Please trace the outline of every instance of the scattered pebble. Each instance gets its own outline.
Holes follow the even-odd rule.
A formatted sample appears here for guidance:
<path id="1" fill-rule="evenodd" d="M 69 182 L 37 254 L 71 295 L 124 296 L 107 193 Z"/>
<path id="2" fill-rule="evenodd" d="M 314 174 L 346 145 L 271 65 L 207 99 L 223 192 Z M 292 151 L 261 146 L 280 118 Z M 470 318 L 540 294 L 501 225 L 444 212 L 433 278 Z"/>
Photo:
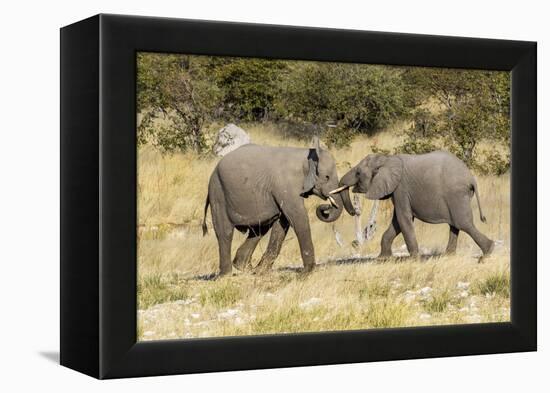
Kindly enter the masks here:
<path id="1" fill-rule="evenodd" d="M 416 292 L 409 290 L 407 290 L 404 294 L 404 300 L 407 302 L 411 302 L 415 300 L 416 296 Z"/>
<path id="2" fill-rule="evenodd" d="M 431 315 L 426 313 L 423 313 L 419 315 L 420 319 L 424 320 L 431 319 Z"/>
<path id="3" fill-rule="evenodd" d="M 299 307 L 303 308 L 307 308 L 312 307 L 321 303 L 321 299 L 319 298 L 313 297 L 306 301 L 299 304 Z"/>
<path id="4" fill-rule="evenodd" d="M 457 287 L 458 289 L 467 290 L 469 289 L 470 283 L 468 282 L 464 282 L 460 281 L 457 283 Z"/>
<path id="5" fill-rule="evenodd" d="M 192 318 L 196 319 L 200 318 L 200 314 L 198 313 L 192 313 L 191 316 Z"/>
<path id="6" fill-rule="evenodd" d="M 143 336 L 148 337 L 153 335 L 156 333 L 153 331 L 145 331 L 143 334 Z"/>
<path id="7" fill-rule="evenodd" d="M 422 296 L 426 296 L 430 295 L 433 290 L 431 287 L 425 287 L 421 289 L 420 288 L 419 294 Z"/>
<path id="8" fill-rule="evenodd" d="M 232 317 L 236 316 L 239 312 L 239 310 L 237 309 L 227 309 L 227 310 L 218 314 L 218 317 L 224 319 L 232 318 Z"/>
<path id="9" fill-rule="evenodd" d="M 464 298 L 468 297 L 469 294 L 467 290 L 466 292 L 465 290 L 461 292 L 460 292 L 459 296 L 462 298 Z"/>

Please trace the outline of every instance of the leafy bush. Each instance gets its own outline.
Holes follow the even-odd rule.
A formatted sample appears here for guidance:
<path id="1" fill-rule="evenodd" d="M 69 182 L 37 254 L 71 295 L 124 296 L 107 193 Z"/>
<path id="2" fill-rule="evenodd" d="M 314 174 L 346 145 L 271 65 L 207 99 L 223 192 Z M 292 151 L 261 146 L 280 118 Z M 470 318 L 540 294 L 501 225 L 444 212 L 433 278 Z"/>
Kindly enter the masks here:
<path id="1" fill-rule="evenodd" d="M 495 150 L 483 150 L 478 154 L 479 158 L 474 167 L 479 173 L 490 175 L 495 175 L 499 176 L 504 174 L 509 171 L 510 167 L 510 157 L 509 153 L 505 155 L 500 153 Z"/>
<path id="2" fill-rule="evenodd" d="M 276 105 L 280 117 L 291 121 L 317 124 L 324 130 L 327 143 L 337 146 L 346 146 L 355 133 L 373 133 L 408 111 L 403 96 L 404 84 L 400 77 L 400 70 L 379 66 L 354 64 L 314 63 L 298 63 L 285 77 Z M 326 126 L 330 124 L 333 128 Z"/>
<path id="3" fill-rule="evenodd" d="M 399 150 L 417 153 L 426 152 L 436 139 L 442 140 L 445 148 L 454 153 L 470 167 L 476 167 L 479 158 L 476 149 L 479 141 L 486 139 L 507 145 L 510 137 L 509 128 L 509 74 L 505 73 L 467 70 L 436 69 L 416 68 L 403 74 L 411 90 L 418 91 L 424 97 L 434 98 L 438 108 L 429 111 L 421 109 L 414 112 L 413 125 L 407 132 L 406 142 Z M 500 169 L 488 168 L 491 173 L 500 172 Z M 498 166 L 503 168 L 510 164 L 498 162 Z"/>
<path id="4" fill-rule="evenodd" d="M 225 116 L 234 119 L 250 121 L 267 119 L 274 108 L 274 101 L 279 89 L 279 83 L 287 68 L 287 64 L 282 61 L 259 59 L 229 59 L 214 69 L 214 77 L 216 85 L 223 93 L 222 103 Z"/>

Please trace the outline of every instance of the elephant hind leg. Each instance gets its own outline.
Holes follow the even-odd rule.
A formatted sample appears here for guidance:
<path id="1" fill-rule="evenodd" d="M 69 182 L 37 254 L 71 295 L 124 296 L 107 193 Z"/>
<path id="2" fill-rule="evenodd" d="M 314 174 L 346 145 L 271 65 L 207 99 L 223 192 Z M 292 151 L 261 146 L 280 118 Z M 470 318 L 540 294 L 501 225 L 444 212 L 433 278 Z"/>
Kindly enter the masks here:
<path id="1" fill-rule="evenodd" d="M 484 255 L 489 255 L 493 250 L 494 246 L 494 242 L 478 230 L 473 223 L 473 216 L 469 196 L 465 196 L 453 210 L 457 212 L 463 212 L 463 214 L 454 216 L 454 226 L 459 230 L 466 232 L 476 243 L 481 249 Z"/>
<path id="2" fill-rule="evenodd" d="M 246 270 L 250 266 L 250 261 L 256 247 L 263 236 L 269 229 L 269 227 L 251 227 L 248 231 L 248 236 L 243 243 L 237 250 L 236 254 L 233 260 L 233 266 L 242 271 Z"/>
<path id="3" fill-rule="evenodd" d="M 456 252 L 458 236 L 460 231 L 459 230 L 459 229 L 451 225 L 450 224 L 449 238 L 446 250 L 446 254 L 453 254 Z"/>
<path id="4" fill-rule="evenodd" d="M 494 242 L 482 233 L 472 224 L 472 225 L 463 229 L 462 230 L 470 235 L 472 238 L 481 249 L 484 255 L 487 256 L 491 254 L 494 248 Z"/>
<path id="5" fill-rule="evenodd" d="M 283 216 L 281 216 L 280 219 L 275 222 L 272 227 L 269 242 L 267 248 L 255 269 L 259 272 L 263 272 L 269 270 L 272 266 L 275 260 L 278 256 L 280 252 L 282 245 L 287 233 L 290 225 L 287 219 Z"/>
<path id="6" fill-rule="evenodd" d="M 228 220 L 224 222 L 220 223 L 213 217 L 213 222 L 218 242 L 219 256 L 220 276 L 226 275 L 232 273 L 231 256 L 231 247 L 233 236 L 234 228 Z"/>

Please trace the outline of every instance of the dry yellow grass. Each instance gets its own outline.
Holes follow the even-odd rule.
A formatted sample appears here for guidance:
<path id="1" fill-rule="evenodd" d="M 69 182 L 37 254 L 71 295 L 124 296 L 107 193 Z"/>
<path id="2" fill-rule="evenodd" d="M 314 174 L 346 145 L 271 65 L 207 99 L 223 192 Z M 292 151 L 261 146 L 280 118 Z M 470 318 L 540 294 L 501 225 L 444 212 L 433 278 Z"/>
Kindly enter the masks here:
<path id="1" fill-rule="evenodd" d="M 478 221 L 478 213 L 474 214 L 479 229 L 498 243 L 494 254 L 482 263 L 477 262 L 480 251 L 471 238 L 464 234 L 460 234 L 457 255 L 439 256 L 446 246 L 449 226 L 415 223 L 418 241 L 424 257 L 419 260 L 396 259 L 385 262 L 369 260 L 365 263 L 335 263 L 340 259 L 353 256 L 372 257 L 379 252 L 381 235 L 389 223 L 393 208 L 390 201 L 381 201 L 377 218 L 378 229 L 374 238 L 357 249 L 351 245 L 354 235 L 353 219 L 345 213 L 335 224 L 325 224 L 316 219 L 314 210 L 320 200 L 313 197 L 306 200 L 319 269 L 308 276 L 299 275 L 294 268 L 302 265 L 295 234 L 290 231 L 271 273 L 261 276 L 242 273 L 219 280 L 207 280 L 218 268 L 217 244 L 208 214 L 209 235 L 203 237 L 200 226 L 209 177 L 217 162 L 218 158 L 200 158 L 192 153 L 163 155 L 153 147 L 147 146 L 140 149 L 138 157 L 138 244 L 139 306 L 138 331 L 140 339 L 156 339 L 390 327 L 509 320 L 509 222 L 510 202 L 509 177 L 477 177 L 483 209 L 488 221 L 487 225 Z M 385 132 L 373 137 L 358 137 L 348 149 L 331 149 L 340 175 L 370 152 L 374 146 L 380 149 L 391 149 L 400 142 L 399 130 L 405 125 L 397 124 Z M 291 138 L 273 125 L 242 125 L 250 134 L 254 143 L 273 145 L 306 146 L 305 142 Z M 252 257 L 256 263 L 267 246 L 267 235 L 260 243 Z M 363 221 L 370 211 L 373 202 L 362 199 Z M 394 253 L 406 250 L 400 235 L 394 242 Z M 245 237 L 236 231 L 233 244 L 233 253 Z M 335 241 L 335 229 L 343 236 L 344 244 L 341 248 Z"/>

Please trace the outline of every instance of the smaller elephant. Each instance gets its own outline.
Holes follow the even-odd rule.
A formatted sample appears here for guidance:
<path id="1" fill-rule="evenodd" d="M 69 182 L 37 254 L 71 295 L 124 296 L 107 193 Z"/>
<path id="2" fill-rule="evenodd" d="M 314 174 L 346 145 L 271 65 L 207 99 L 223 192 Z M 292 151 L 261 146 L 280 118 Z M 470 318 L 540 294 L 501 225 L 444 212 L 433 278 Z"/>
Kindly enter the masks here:
<path id="1" fill-rule="evenodd" d="M 365 194 L 369 200 L 391 199 L 395 207 L 391 223 L 383 235 L 381 242 L 381 257 L 391 256 L 391 244 L 396 237 L 402 232 L 410 256 L 418 256 L 418 247 L 413 224 L 415 217 L 427 223 L 447 223 L 450 227 L 449 238 L 446 253 L 455 253 L 459 232 L 463 231 L 470 235 L 486 256 L 494 249 L 494 242 L 478 230 L 474 224 L 470 201 L 475 193 L 481 221 L 486 223 L 486 219 L 482 212 L 476 180 L 464 163 L 451 153 L 443 151 L 436 151 L 427 154 L 413 155 L 406 154 L 392 155 L 371 154 L 367 156 L 341 178 L 338 189 L 331 191 L 332 195 L 341 194 L 345 207 L 351 206 L 349 188 L 353 187 L 352 192 Z M 346 208 L 347 212 L 353 215 L 353 210 Z"/>

